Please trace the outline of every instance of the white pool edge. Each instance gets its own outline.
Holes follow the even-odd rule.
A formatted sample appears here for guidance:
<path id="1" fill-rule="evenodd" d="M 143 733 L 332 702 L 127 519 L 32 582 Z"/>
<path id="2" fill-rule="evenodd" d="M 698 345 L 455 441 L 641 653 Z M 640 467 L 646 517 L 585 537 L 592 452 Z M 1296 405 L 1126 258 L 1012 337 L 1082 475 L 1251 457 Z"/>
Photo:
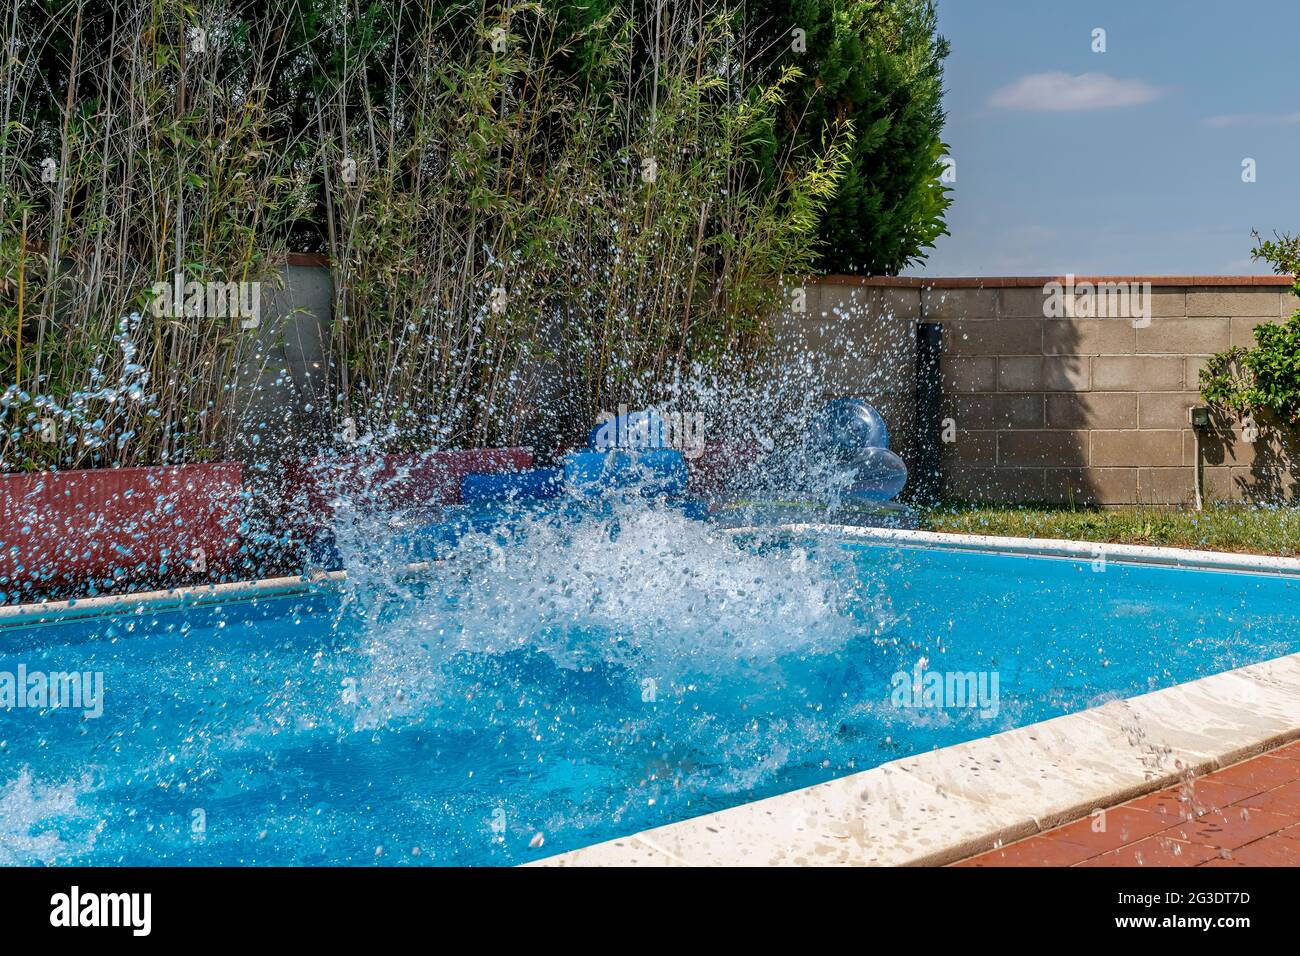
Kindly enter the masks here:
<path id="1" fill-rule="evenodd" d="M 1300 738 L 1300 654 L 1293 654 L 904 759 L 802 789 L 534 861 L 528 866 L 677 866 L 816 865 L 933 866 L 949 864 L 1118 805 L 1146 793 L 1194 778 Z"/>
<path id="2" fill-rule="evenodd" d="M 1091 542 L 1073 540 L 982 535 L 809 523 L 779 525 L 779 530 L 796 534 L 802 533 L 861 539 L 871 543 L 1024 556 L 1065 558 L 1090 562 L 1100 560 L 1175 568 L 1294 575 L 1300 576 L 1300 557 L 1269 556 L 1163 547 Z M 726 529 L 729 534 L 755 533 L 770 530 L 761 527 Z"/>
<path id="3" fill-rule="evenodd" d="M 154 611 L 227 603 L 240 603 L 259 599 L 304 594 L 336 587 L 347 581 L 347 572 L 343 570 L 328 571 L 315 570 L 305 574 L 262 579 L 180 587 L 169 589 L 0 606 L 0 631 L 10 628 L 127 613 L 147 608 Z M 418 575 L 434 565 L 436 561 L 421 561 L 407 564 L 398 569 L 400 575 Z"/>
<path id="4" fill-rule="evenodd" d="M 228 582 L 161 590 L 110 595 L 103 595 L 59 601 L 46 601 L 0 607 L 0 629 L 128 613 L 145 608 L 158 611 L 216 604 L 234 603 L 306 592 L 342 581 L 346 576 L 344 572 L 323 572 L 318 574 L 290 576 L 246 581 Z"/>
<path id="5" fill-rule="evenodd" d="M 1255 555 L 1054 539 L 974 535 L 828 524 L 800 523 L 774 526 L 755 526 L 718 529 L 727 535 L 778 531 L 795 534 L 814 534 L 863 540 L 869 543 L 1013 555 L 1094 561 L 1099 560 L 1175 568 L 1274 574 L 1300 577 L 1300 558 Z M 179 587 L 170 589 L 0 606 L 0 628 L 122 612 L 145 606 L 161 609 L 306 592 L 324 585 L 334 585 L 346 580 L 346 571 L 315 571 L 302 575 Z M 435 562 L 423 561 L 404 565 L 402 572 L 416 575 Z"/>

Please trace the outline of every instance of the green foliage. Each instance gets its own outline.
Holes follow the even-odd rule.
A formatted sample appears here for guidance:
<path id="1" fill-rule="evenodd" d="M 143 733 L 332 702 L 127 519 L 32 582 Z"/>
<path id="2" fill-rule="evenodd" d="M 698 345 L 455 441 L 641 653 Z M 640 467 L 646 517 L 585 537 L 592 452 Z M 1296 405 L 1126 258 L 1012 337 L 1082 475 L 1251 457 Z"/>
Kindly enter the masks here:
<path id="1" fill-rule="evenodd" d="M 789 97 L 772 151 L 774 155 L 815 139 L 836 123 L 851 121 L 856 132 L 846 169 L 819 225 L 821 248 L 817 264 L 822 271 L 888 275 L 923 259 L 939 236 L 948 234 L 943 217 L 951 201 L 940 179 L 943 158 L 942 63 L 950 48 L 938 34 L 933 0 L 751 0 L 745 5 L 755 34 L 752 41 L 757 69 L 770 71 L 785 63 L 798 66 L 806 76 Z M 793 49 L 795 28 L 806 31 L 806 53 Z"/>
<path id="2" fill-rule="evenodd" d="M 1249 349 L 1238 346 L 1213 356 L 1200 373 L 1201 396 L 1205 401 L 1241 417 L 1262 412 L 1293 424 L 1300 421 L 1300 311 L 1281 325 L 1261 324 L 1254 329 L 1255 346 Z M 1291 289 L 1300 296 L 1300 237 L 1281 236 L 1274 240 L 1259 240 L 1252 257 L 1269 261 L 1279 274 L 1289 274 L 1296 277 Z"/>
<path id="3" fill-rule="evenodd" d="M 1300 295 L 1300 235 L 1277 235 L 1271 240 L 1264 239 L 1255 233 L 1257 245 L 1252 251 L 1252 259 L 1268 261 L 1273 267 L 1276 274 L 1283 275 L 1290 275 L 1293 280 L 1291 290 L 1293 294 Z"/>
<path id="4" fill-rule="evenodd" d="M 0 72 L 0 385 L 0 470 L 111 466 L 201 460 L 226 454 L 233 421 L 249 398 L 231 388 L 237 370 L 266 363 L 266 354 L 235 317 L 155 316 L 148 307 L 152 285 L 182 272 L 188 281 L 272 282 L 285 254 L 286 226 L 301 207 L 307 184 L 293 167 L 294 145 L 273 137 L 282 120 L 255 77 L 281 66 L 270 28 L 254 20 L 225 22 L 222 33 L 214 30 L 212 56 L 198 58 L 187 49 L 190 16 L 180 3 L 149 0 L 129 4 L 90 0 L 17 0 L 0 36 L 8 55 Z"/>
<path id="5" fill-rule="evenodd" d="M 1230 412 L 1240 419 L 1259 406 L 1259 397 L 1254 388 L 1254 378 L 1245 362 L 1252 352 L 1243 346 L 1235 346 L 1226 351 L 1215 354 L 1205 363 L 1199 374 L 1201 398 L 1207 403 Z"/>
<path id="6" fill-rule="evenodd" d="M 554 4 L 457 0 L 220 0 L 197 7 L 183 0 L 13 0 L 0 30 L 6 57 L 0 69 L 0 391 L 0 461 L 6 469 L 159 463 L 228 455 L 259 378 L 275 379 L 276 343 L 229 322 L 148 312 L 149 287 L 181 271 L 190 280 L 277 282 L 288 250 L 327 253 L 334 277 L 334 315 L 315 413 L 336 432 L 348 417 L 380 448 L 515 442 L 544 415 L 575 435 L 603 407 L 657 400 L 682 371 L 714 366 L 762 347 L 783 290 L 821 267 L 890 273 L 916 258 L 943 229 L 944 191 L 937 182 L 941 42 L 929 0 L 869 0 L 778 5 L 756 0 L 647 4 L 630 0 L 562 0 Z M 808 54 L 791 53 L 788 20 L 807 26 Z M 57 442 L 42 440 L 39 424 L 53 416 L 60 424 Z M 56 162 L 57 182 L 41 180 L 45 160 Z M 194 28 L 206 30 L 206 50 L 193 49 Z"/>
<path id="7" fill-rule="evenodd" d="M 438 21 L 380 26 L 406 54 L 381 46 L 379 58 L 394 65 L 381 87 L 361 58 L 338 80 L 322 116 L 326 170 L 349 155 L 359 163 L 357 183 L 326 182 L 331 254 L 342 290 L 336 308 L 350 320 L 335 327 L 333 347 L 346 387 L 336 417 L 348 414 L 374 434 L 413 445 L 515 442 L 542 417 L 553 431 L 583 432 L 601 408 L 656 400 L 678 370 L 760 345 L 783 284 L 812 270 L 818 215 L 843 168 L 847 128 L 831 132 L 819 146 L 786 155 L 776 183 L 765 183 L 752 146 L 770 130 L 797 73 L 792 69 L 732 94 L 725 67 L 739 23 L 736 11 L 723 4 L 692 8 L 656 27 L 623 3 L 585 8 L 519 5 L 466 27 Z M 565 387 L 538 408 L 542 375 L 559 368 Z"/>

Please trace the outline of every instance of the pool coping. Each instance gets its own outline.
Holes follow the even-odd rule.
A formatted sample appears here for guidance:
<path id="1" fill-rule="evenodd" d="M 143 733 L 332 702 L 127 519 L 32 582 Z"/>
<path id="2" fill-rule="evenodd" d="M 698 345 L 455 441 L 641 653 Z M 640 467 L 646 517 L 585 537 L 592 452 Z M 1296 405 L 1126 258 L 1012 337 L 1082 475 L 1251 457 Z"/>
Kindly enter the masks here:
<path id="1" fill-rule="evenodd" d="M 1048 557 L 1189 569 L 1276 574 L 1300 576 L 1300 557 L 1291 557 L 1197 550 L 1182 548 L 1044 538 L 961 534 L 956 533 L 811 523 L 777 525 L 779 531 L 867 539 L 873 542 L 1017 556 Z M 774 529 L 751 526 L 724 530 L 731 534 L 763 532 Z"/>
<path id="2" fill-rule="evenodd" d="M 819 784 L 534 861 L 528 866 L 838 865 L 943 866 L 1092 814 L 1095 826 L 1105 827 L 1105 809 L 1300 739 L 1300 657 L 1297 653 L 1250 665 L 888 763 Z M 1300 575 L 1300 559 L 1110 544 L 807 524 L 782 526 L 784 531 L 869 539 L 881 543 L 1034 556 L 1094 560 L 1234 572 Z"/>
<path id="3" fill-rule="evenodd" d="M 1131 799 L 1219 769 L 1300 738 L 1300 654 L 1292 654 L 959 744 L 890 762 L 856 774 L 534 861 L 528 866 L 682 866 L 818 865 L 943 866 L 1090 815 L 1104 828 L 1106 810 Z"/>
<path id="4" fill-rule="evenodd" d="M 8 628 L 46 624 L 103 616 L 147 606 L 156 611 L 217 604 L 232 603 L 306 592 L 346 580 L 346 571 L 322 571 L 310 574 L 182 587 L 170 589 L 109 595 L 102 595 L 58 601 L 45 601 L 23 604 L 0 606 L 0 632 Z"/>
<path id="5" fill-rule="evenodd" d="M 340 585 L 349 577 L 345 570 L 328 571 L 317 569 L 304 574 L 246 581 L 226 582 L 149 591 L 0 606 L 0 632 L 15 627 L 40 625 L 109 615 L 148 605 L 154 610 L 166 610 L 225 603 L 236 603 L 306 593 Z M 441 562 L 425 560 L 406 564 L 396 569 L 399 575 L 416 575 Z"/>
<path id="6" fill-rule="evenodd" d="M 1267 556 L 1163 547 L 1038 538 L 976 535 L 818 523 L 791 523 L 772 526 L 749 526 L 717 529 L 728 536 L 772 531 L 865 539 L 878 543 L 1025 556 L 1138 564 L 1177 568 L 1300 576 L 1300 557 Z M 169 589 L 0 606 L 0 629 L 36 622 L 43 623 L 119 612 L 129 607 L 148 604 L 160 609 L 305 592 L 323 584 L 336 584 L 346 580 L 348 572 L 315 570 L 306 574 L 262 579 L 179 587 Z M 417 574 L 439 561 L 419 561 L 402 566 L 402 573 Z"/>

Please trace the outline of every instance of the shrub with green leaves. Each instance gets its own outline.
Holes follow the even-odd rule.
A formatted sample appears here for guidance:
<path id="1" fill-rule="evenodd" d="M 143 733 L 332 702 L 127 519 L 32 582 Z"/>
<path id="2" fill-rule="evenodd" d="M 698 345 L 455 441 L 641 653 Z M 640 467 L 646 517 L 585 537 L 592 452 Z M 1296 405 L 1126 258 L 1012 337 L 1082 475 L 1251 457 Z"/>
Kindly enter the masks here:
<path id="1" fill-rule="evenodd" d="M 1213 356 L 1200 373 L 1201 396 L 1208 403 L 1232 413 L 1239 418 L 1258 413 L 1270 414 L 1285 422 L 1300 423 L 1300 310 L 1282 325 L 1262 324 L 1254 329 L 1255 345 L 1251 348 L 1237 346 Z M 1261 240 L 1252 254 L 1254 258 L 1269 261 L 1277 273 L 1294 276 L 1292 291 L 1300 296 L 1300 236 L 1284 235 L 1272 240 Z"/>
<path id="2" fill-rule="evenodd" d="M 0 471 L 161 464 L 228 458 L 233 428 L 252 395 L 233 387 L 242 369 L 260 371 L 271 361 L 255 330 L 241 327 L 238 317 L 198 315 L 186 308 L 165 316 L 151 309 L 151 287 L 179 275 L 197 282 L 275 283 L 287 252 L 287 232 L 311 187 L 294 161 L 299 145 L 283 138 L 280 112 L 263 79 L 287 68 L 288 55 L 274 34 L 274 21 L 215 7 L 204 22 L 177 0 L 15 0 L 0 24 L 0 334 Z M 202 37 L 191 32 L 198 21 L 210 27 Z"/>

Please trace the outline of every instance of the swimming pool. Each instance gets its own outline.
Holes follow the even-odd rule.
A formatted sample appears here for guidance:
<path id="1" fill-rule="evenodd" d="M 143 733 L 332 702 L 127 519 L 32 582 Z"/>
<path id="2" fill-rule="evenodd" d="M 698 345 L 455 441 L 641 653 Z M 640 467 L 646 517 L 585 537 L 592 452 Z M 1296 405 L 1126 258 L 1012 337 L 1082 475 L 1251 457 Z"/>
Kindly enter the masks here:
<path id="1" fill-rule="evenodd" d="M 943 550 L 802 535 L 734 537 L 673 511 L 644 507 L 602 520 L 535 523 L 509 538 L 474 531 L 419 577 L 399 578 L 382 566 L 349 566 L 348 581 L 301 593 L 178 610 L 143 607 L 113 616 L 0 629 L 0 673 L 102 673 L 102 716 L 36 707 L 0 708 L 0 862 L 103 864 L 514 864 L 807 785 L 896 759 L 1299 650 L 1296 578 Z"/>

